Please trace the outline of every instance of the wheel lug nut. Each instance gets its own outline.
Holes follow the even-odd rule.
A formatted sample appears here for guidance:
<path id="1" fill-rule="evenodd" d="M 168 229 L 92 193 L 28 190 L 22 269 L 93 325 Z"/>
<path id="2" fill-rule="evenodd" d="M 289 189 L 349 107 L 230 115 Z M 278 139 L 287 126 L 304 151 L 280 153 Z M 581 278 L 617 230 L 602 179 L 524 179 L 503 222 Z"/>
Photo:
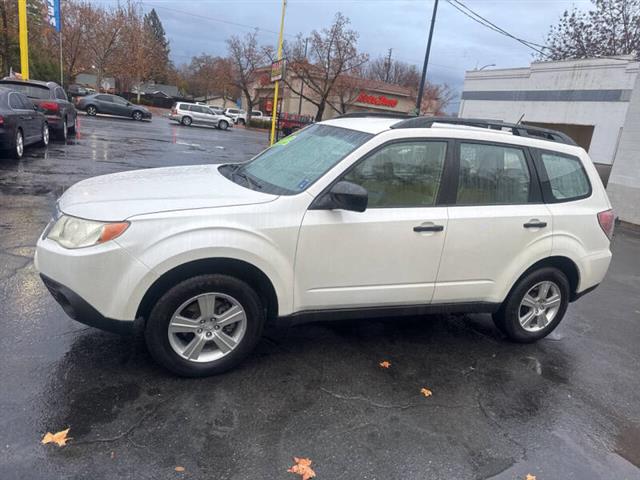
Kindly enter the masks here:
<path id="1" fill-rule="evenodd" d="M 212 335 L 212 333 L 211 332 L 207 332 L 206 335 L 207 337 L 211 337 Z"/>
<path id="2" fill-rule="evenodd" d="M 198 333 L 202 333 L 203 330 L 202 329 L 198 329 L 197 332 Z"/>
<path id="3" fill-rule="evenodd" d="M 217 330 L 221 327 L 219 325 L 215 325 L 214 328 L 216 330 Z"/>

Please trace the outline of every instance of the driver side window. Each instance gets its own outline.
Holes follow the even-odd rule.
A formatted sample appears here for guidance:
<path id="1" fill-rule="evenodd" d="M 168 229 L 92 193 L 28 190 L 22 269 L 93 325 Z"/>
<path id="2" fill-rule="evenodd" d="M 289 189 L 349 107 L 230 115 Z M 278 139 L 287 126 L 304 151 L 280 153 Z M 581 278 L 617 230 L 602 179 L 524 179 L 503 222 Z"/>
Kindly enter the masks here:
<path id="1" fill-rule="evenodd" d="M 431 206 L 435 204 L 441 181 L 443 168 L 446 155 L 447 143 L 438 141 L 414 141 L 389 144 L 361 161 L 344 176 L 344 180 L 360 185 L 368 191 L 369 199 L 368 208 L 420 207 Z"/>

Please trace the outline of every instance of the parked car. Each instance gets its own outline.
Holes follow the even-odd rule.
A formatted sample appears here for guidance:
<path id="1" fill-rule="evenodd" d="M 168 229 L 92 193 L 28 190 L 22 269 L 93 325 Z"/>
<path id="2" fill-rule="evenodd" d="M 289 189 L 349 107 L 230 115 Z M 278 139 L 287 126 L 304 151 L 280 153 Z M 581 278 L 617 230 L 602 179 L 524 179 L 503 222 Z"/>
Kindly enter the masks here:
<path id="1" fill-rule="evenodd" d="M 68 94 L 73 97 L 79 97 L 88 95 L 96 93 L 95 89 L 76 84 L 73 84 L 68 86 Z"/>
<path id="2" fill-rule="evenodd" d="M 224 110 L 224 115 L 232 119 L 235 124 L 245 125 L 247 120 L 247 115 L 245 111 L 237 108 L 228 108 Z"/>
<path id="3" fill-rule="evenodd" d="M 173 105 L 169 117 L 172 120 L 186 126 L 195 125 L 208 126 L 212 126 L 222 130 L 227 130 L 232 124 L 229 118 L 224 115 L 216 114 L 210 107 L 191 103 L 180 102 Z"/>
<path id="4" fill-rule="evenodd" d="M 90 116 L 94 116 L 97 114 L 107 114 L 131 118 L 138 121 L 152 118 L 152 114 L 148 109 L 143 106 L 134 104 L 123 98 L 115 95 L 102 93 L 97 93 L 80 98 L 77 103 L 77 108 L 84 111 Z"/>
<path id="5" fill-rule="evenodd" d="M 49 128 L 54 135 L 62 140 L 66 140 L 68 136 L 76 133 L 76 122 L 77 112 L 73 103 L 69 101 L 63 88 L 54 82 L 47 82 L 31 80 L 24 80 L 7 77 L 0 81 L 0 87 L 5 87 L 20 92 L 28 97 L 45 114 Z"/>
<path id="6" fill-rule="evenodd" d="M 46 117 L 31 100 L 21 93 L 0 86 L 0 149 L 3 154 L 18 159 L 22 158 L 25 146 L 37 143 L 46 147 L 49 142 L 49 129 Z"/>
<path id="7" fill-rule="evenodd" d="M 313 124 L 281 140 L 245 164 L 186 166 L 124 172 L 85 180 L 69 188 L 57 203 L 58 211 L 37 242 L 35 263 L 47 287 L 70 316 L 87 324 L 114 331 L 143 330 L 152 357 L 178 375 L 201 376 L 222 372 L 239 363 L 255 346 L 266 322 L 302 322 L 311 320 L 451 312 L 490 312 L 498 328 L 514 342 L 533 342 L 554 331 L 572 302 L 598 287 L 610 264 L 614 214 L 601 181 L 587 153 L 564 134 L 540 128 L 487 121 L 426 117 L 380 118 L 348 115 Z"/>

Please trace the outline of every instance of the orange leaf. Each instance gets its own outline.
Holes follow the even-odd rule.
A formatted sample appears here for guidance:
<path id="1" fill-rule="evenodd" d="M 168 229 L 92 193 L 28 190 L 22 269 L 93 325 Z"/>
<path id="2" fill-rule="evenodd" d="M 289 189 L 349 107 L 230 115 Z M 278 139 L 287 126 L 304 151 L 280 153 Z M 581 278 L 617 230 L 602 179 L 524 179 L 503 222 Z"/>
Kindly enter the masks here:
<path id="1" fill-rule="evenodd" d="M 174 470 L 177 472 L 183 472 L 185 471 L 185 467 L 181 466 L 176 466 Z"/>
<path id="2" fill-rule="evenodd" d="M 419 391 L 426 397 L 428 397 L 432 396 L 432 391 L 424 387 Z"/>
<path id="3" fill-rule="evenodd" d="M 42 444 L 55 443 L 60 447 L 66 446 L 66 442 L 71 439 L 66 437 L 70 429 L 71 428 L 66 428 L 68 429 L 53 434 L 49 432 L 46 433 L 41 441 Z"/>
<path id="4" fill-rule="evenodd" d="M 525 480 L 536 480 L 536 476 L 535 476 L 531 474 L 527 474 Z"/>
<path id="5" fill-rule="evenodd" d="M 296 464 L 289 468 L 286 472 L 297 474 L 301 476 L 303 480 L 308 480 L 316 477 L 314 470 L 312 470 L 310 466 L 312 462 L 309 458 L 303 458 L 293 457 Z"/>
<path id="6" fill-rule="evenodd" d="M 379 366 L 382 368 L 388 369 L 391 365 L 391 363 L 389 361 L 385 360 L 381 362 L 380 361 Z"/>

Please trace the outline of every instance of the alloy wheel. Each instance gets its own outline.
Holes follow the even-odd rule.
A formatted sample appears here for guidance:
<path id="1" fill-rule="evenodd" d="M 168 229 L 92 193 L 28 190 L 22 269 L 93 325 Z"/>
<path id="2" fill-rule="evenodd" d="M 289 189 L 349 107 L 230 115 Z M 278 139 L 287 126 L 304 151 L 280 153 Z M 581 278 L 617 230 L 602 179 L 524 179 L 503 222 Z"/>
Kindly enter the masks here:
<path id="1" fill-rule="evenodd" d="M 16 136 L 16 149 L 15 151 L 17 158 L 22 158 L 24 151 L 24 141 L 22 132 L 18 129 Z"/>
<path id="2" fill-rule="evenodd" d="M 234 351 L 241 342 L 245 334 L 247 326 L 247 318 L 244 308 L 235 298 L 223 293 L 211 292 L 192 297 L 181 305 L 172 316 L 168 326 L 169 343 L 173 350 L 185 360 L 202 363 L 216 361 Z"/>
<path id="3" fill-rule="evenodd" d="M 63 122 L 62 131 L 62 138 L 66 143 L 66 141 L 68 137 L 68 126 L 66 118 Z"/>
<path id="4" fill-rule="evenodd" d="M 548 326 L 554 319 L 558 312 L 562 302 L 562 296 L 561 291 L 558 285 L 551 281 L 544 281 L 536 284 L 525 294 L 520 304 L 518 311 L 520 327 L 529 332 L 537 332 Z"/>
<path id="5" fill-rule="evenodd" d="M 42 138 L 42 143 L 45 147 L 46 146 L 49 144 L 49 135 L 50 135 L 48 126 L 45 122 L 45 124 L 43 124 Z"/>
<path id="6" fill-rule="evenodd" d="M 139 112 L 137 111 L 133 113 L 133 116 L 134 120 L 139 121 L 142 119 L 142 114 Z"/>

